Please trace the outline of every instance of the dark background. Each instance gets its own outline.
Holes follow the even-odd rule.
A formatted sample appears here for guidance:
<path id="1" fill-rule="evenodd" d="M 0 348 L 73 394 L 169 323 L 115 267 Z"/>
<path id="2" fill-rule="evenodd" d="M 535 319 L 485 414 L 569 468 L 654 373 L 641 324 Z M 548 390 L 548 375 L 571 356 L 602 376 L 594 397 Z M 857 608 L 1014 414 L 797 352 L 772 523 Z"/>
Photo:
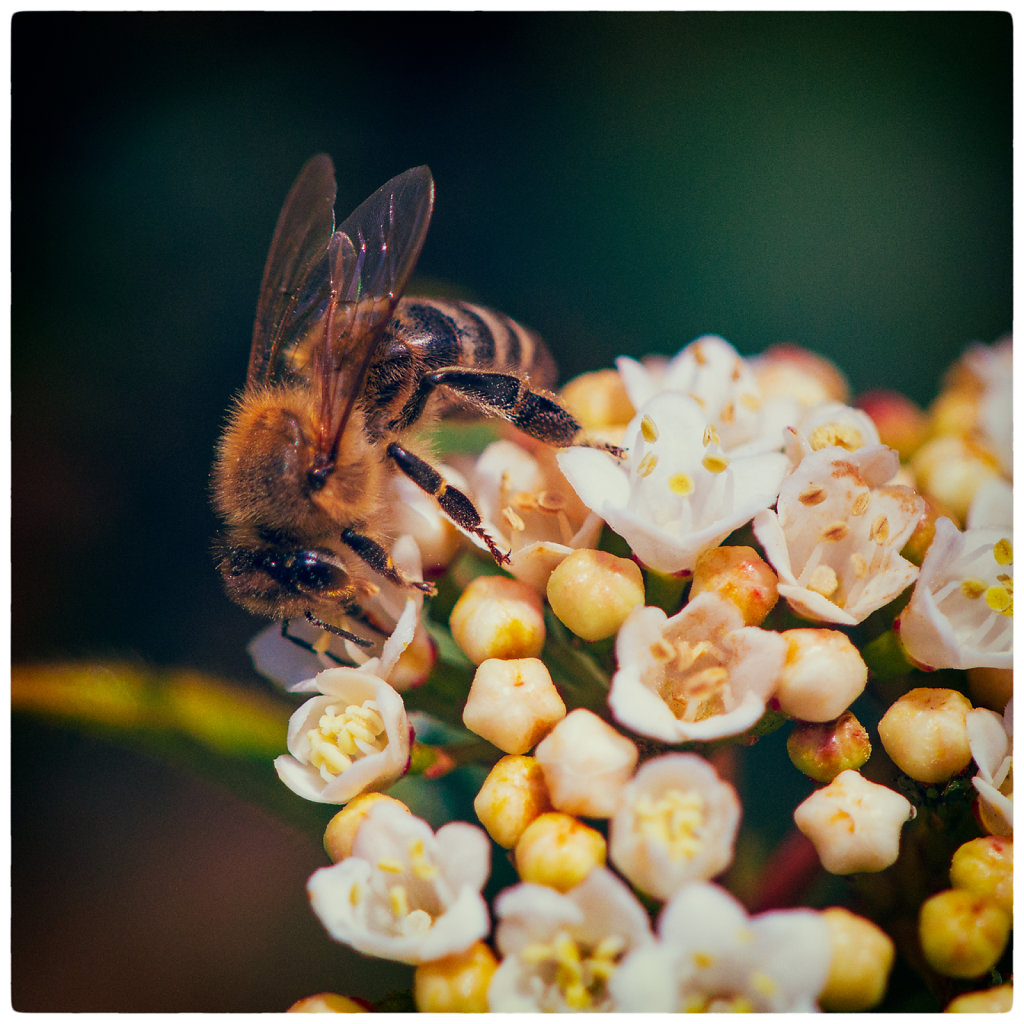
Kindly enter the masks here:
<path id="1" fill-rule="evenodd" d="M 673 352 L 702 332 L 719 332 L 746 354 L 788 340 L 829 354 L 859 390 L 887 385 L 929 402 L 943 370 L 971 339 L 992 340 L 1011 328 L 1012 28 L 1009 14 L 258 14 L 19 14 L 12 25 L 12 475 L 12 654 L 14 662 L 131 657 L 158 666 L 191 666 L 253 681 L 243 647 L 257 624 L 225 599 L 209 562 L 208 467 L 226 403 L 243 379 L 258 283 L 277 212 L 302 162 L 319 150 L 333 155 L 339 177 L 339 219 L 393 174 L 428 162 L 438 183 L 435 216 L 418 270 L 539 329 L 568 377 L 626 353 Z M 324 860 L 316 837 L 290 830 L 212 786 L 94 741 L 16 719 L 13 740 L 13 992 L 17 1010 L 278 1010 L 305 993 L 327 988 L 379 996 L 394 977 L 383 964 L 360 976 L 314 922 L 301 894 L 306 875 Z"/>

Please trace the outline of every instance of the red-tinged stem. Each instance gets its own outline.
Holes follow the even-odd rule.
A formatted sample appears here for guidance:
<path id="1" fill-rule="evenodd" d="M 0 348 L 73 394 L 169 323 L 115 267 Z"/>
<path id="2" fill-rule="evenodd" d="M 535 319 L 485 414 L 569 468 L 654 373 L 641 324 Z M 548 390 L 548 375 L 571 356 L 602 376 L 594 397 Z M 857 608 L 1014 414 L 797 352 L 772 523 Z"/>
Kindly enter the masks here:
<path id="1" fill-rule="evenodd" d="M 817 853 L 812 843 L 799 831 L 793 830 L 785 838 L 769 859 L 764 869 L 762 886 L 751 909 L 753 913 L 802 905 L 803 898 L 821 869 Z"/>

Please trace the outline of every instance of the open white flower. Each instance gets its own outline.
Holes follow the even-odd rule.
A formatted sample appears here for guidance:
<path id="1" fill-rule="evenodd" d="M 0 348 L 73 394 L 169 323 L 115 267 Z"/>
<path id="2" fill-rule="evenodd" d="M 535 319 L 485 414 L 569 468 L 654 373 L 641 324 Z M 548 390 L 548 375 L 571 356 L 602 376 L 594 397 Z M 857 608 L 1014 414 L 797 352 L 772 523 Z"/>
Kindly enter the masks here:
<path id="1" fill-rule="evenodd" d="M 1012 737 L 1013 733 L 1013 700 L 1011 697 L 1002 716 L 982 707 L 967 712 L 966 722 L 971 754 L 979 768 L 972 781 L 980 799 L 980 815 L 983 825 L 990 834 L 1013 837 Z"/>
<path id="2" fill-rule="evenodd" d="M 731 864 L 740 818 L 740 803 L 734 787 L 720 779 L 710 763 L 697 754 L 682 753 L 661 755 L 644 763 L 624 790 L 619 809 L 610 822 L 609 854 L 613 864 L 635 887 L 663 901 L 688 882 L 711 879 Z"/>
<path id="3" fill-rule="evenodd" d="M 500 893 L 494 908 L 499 921 L 496 934 L 497 947 L 503 958 L 487 992 L 490 1012 L 612 1012 L 619 1009 L 614 994 L 615 974 L 619 963 L 629 952 L 652 947 L 653 939 L 647 913 L 630 890 L 606 868 L 593 869 L 584 881 L 564 894 L 547 887 L 525 882 Z"/>
<path id="4" fill-rule="evenodd" d="M 691 572 L 698 556 L 774 502 L 788 462 L 779 450 L 732 457 L 724 451 L 718 434 L 695 399 L 667 391 L 650 399 L 638 412 L 624 434 L 630 452 L 624 462 L 598 449 L 576 447 L 559 452 L 558 461 L 563 473 L 585 504 L 626 540 L 638 559 L 651 568 L 666 573 Z"/>
<path id="5" fill-rule="evenodd" d="M 777 509 L 760 512 L 754 519 L 754 530 L 779 578 L 778 591 L 796 613 L 812 620 L 855 625 L 897 596 L 916 579 L 919 569 L 899 554 L 924 511 L 924 501 L 908 487 L 885 485 L 899 469 L 898 453 L 884 445 L 871 445 L 851 452 L 832 446 L 807 454 L 781 485 Z"/>
<path id="6" fill-rule="evenodd" d="M 878 430 L 870 416 L 862 410 L 837 401 L 829 401 L 816 404 L 803 412 L 796 427 L 785 431 L 785 450 L 794 466 L 812 452 L 828 447 L 837 447 L 849 452 L 868 446 L 880 444 Z"/>
<path id="7" fill-rule="evenodd" d="M 500 440 L 489 445 L 476 461 L 469 475 L 479 510 L 489 532 L 501 548 L 512 553 L 508 569 L 514 576 L 542 592 L 552 571 L 573 549 L 595 547 L 602 528 L 601 519 L 584 505 L 560 472 L 552 449 L 540 449 L 533 454 L 510 440 Z"/>
<path id="8" fill-rule="evenodd" d="M 428 962 L 464 950 L 489 932 L 487 905 L 480 892 L 490 871 L 490 842 L 481 829 L 463 822 L 451 822 L 434 833 L 426 822 L 397 805 L 382 800 L 372 806 L 356 833 L 351 856 L 313 873 L 307 884 L 311 905 L 332 938 L 366 954 L 409 963 Z"/>
<path id="9" fill-rule="evenodd" d="M 1012 531 L 981 528 L 960 531 L 946 516 L 936 520 L 934 537 L 927 551 L 911 599 L 895 624 L 899 637 L 910 657 L 922 667 L 966 669 L 977 667 L 1012 668 L 1013 658 L 1013 558 Z"/>
<path id="10" fill-rule="evenodd" d="M 627 357 L 619 357 L 615 362 L 634 408 L 638 409 L 656 395 L 667 391 L 687 395 L 696 401 L 719 436 L 723 450 L 733 457 L 758 452 L 778 450 L 783 442 L 783 428 L 794 421 L 799 411 L 798 403 L 789 399 L 763 400 L 758 382 L 751 368 L 730 343 L 715 335 L 705 335 L 690 343 L 670 360 L 648 359 L 642 363 Z"/>
<path id="11" fill-rule="evenodd" d="M 699 740 L 703 741 L 739 734 L 758 721 L 781 673 L 787 646 L 781 634 L 744 625 L 743 614 L 736 605 L 712 591 L 699 594 L 671 618 L 661 608 L 650 606 L 634 609 L 620 629 L 616 640 L 617 669 L 612 680 L 608 703 L 616 720 L 635 732 L 671 743 Z"/>
<path id="12" fill-rule="evenodd" d="M 629 954 L 613 982 L 620 1010 L 629 1012 L 809 1012 L 817 1009 L 816 1001 L 825 984 L 832 958 L 827 926 L 820 914 L 810 910 L 771 911 L 750 918 L 736 899 L 720 887 L 703 881 L 684 886 L 663 909 L 658 922 L 658 946 Z"/>
<path id="13" fill-rule="evenodd" d="M 364 792 L 384 790 L 405 773 L 410 759 L 411 729 L 401 696 L 383 679 L 366 671 L 343 667 L 324 670 L 308 682 L 320 692 L 294 712 L 288 724 L 288 754 L 275 759 L 275 767 L 281 780 L 296 794 L 311 801 L 343 804 Z"/>

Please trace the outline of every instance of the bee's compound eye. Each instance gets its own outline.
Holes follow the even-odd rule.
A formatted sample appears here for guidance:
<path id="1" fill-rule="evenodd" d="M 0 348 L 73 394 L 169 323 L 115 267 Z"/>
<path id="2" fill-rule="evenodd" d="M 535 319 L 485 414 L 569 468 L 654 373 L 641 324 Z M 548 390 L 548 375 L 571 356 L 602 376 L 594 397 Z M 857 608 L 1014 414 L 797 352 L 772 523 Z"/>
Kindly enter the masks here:
<path id="1" fill-rule="evenodd" d="M 326 556 L 314 550 L 303 550 L 289 553 L 281 559 L 283 574 L 292 588 L 299 592 L 313 594 L 329 594 L 344 590 L 348 585 L 348 576 L 344 569 Z"/>

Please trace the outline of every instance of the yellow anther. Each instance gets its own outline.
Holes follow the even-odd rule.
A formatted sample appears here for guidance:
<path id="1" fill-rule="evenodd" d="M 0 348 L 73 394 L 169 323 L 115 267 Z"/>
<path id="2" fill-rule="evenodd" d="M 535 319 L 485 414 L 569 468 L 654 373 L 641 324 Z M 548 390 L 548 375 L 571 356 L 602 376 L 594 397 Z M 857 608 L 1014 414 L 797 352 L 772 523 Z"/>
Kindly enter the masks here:
<path id="1" fill-rule="evenodd" d="M 863 438 L 859 431 L 851 425 L 839 423 L 829 423 L 816 428 L 812 433 L 809 439 L 812 449 L 816 451 L 826 447 L 837 446 L 849 451 L 853 451 L 863 446 Z"/>
<path id="2" fill-rule="evenodd" d="M 711 473 L 716 474 L 723 472 L 728 468 L 729 460 L 721 456 L 711 455 L 707 455 L 702 460 L 702 465 L 704 469 Z"/>
<path id="3" fill-rule="evenodd" d="M 735 422 L 736 417 L 734 404 L 732 402 L 728 402 L 721 408 L 719 415 L 720 420 L 725 424 L 730 425 Z"/>
<path id="4" fill-rule="evenodd" d="M 672 475 L 667 482 L 669 490 L 673 493 L 684 497 L 690 495 L 694 490 L 694 484 L 692 478 L 686 473 L 680 472 Z"/>
<path id="5" fill-rule="evenodd" d="M 653 472 L 657 464 L 658 460 L 657 456 L 649 452 L 643 457 L 638 465 L 637 470 L 638 475 L 645 478 Z"/>
<path id="6" fill-rule="evenodd" d="M 705 428 L 702 439 L 702 443 L 705 448 L 713 444 L 720 445 L 720 438 L 718 433 L 713 424 L 708 424 Z"/>
<path id="7" fill-rule="evenodd" d="M 649 443 L 655 442 L 659 436 L 659 432 L 656 425 L 653 420 L 649 415 L 644 415 L 641 422 L 641 433 L 644 440 Z"/>
<path id="8" fill-rule="evenodd" d="M 662 662 L 670 662 L 676 655 L 676 650 L 663 638 L 659 637 L 650 647 L 650 653 L 655 660 Z"/>
<path id="9" fill-rule="evenodd" d="M 519 491 L 513 496 L 512 503 L 520 510 L 525 512 L 534 511 L 537 507 L 537 497 L 533 492 Z"/>
<path id="10" fill-rule="evenodd" d="M 866 512 L 870 504 L 870 491 L 860 491 L 854 500 L 851 507 L 851 515 L 859 516 Z"/>
<path id="11" fill-rule="evenodd" d="M 745 407 L 751 411 L 758 411 L 761 407 L 761 400 L 757 395 L 749 392 L 745 392 L 740 396 L 740 400 Z"/>
<path id="12" fill-rule="evenodd" d="M 693 961 L 695 966 L 699 969 L 707 969 L 712 967 L 716 963 L 716 959 L 714 955 L 709 952 L 698 951 L 693 954 Z"/>
<path id="13" fill-rule="evenodd" d="M 824 564 L 819 564 L 812 572 L 806 585 L 807 589 L 817 593 L 827 598 L 834 594 L 839 585 L 839 580 L 835 571 L 831 566 Z"/>
<path id="14" fill-rule="evenodd" d="M 752 986 L 758 993 L 766 998 L 771 998 L 775 996 L 779 990 L 777 982 L 766 972 L 762 970 L 755 970 L 750 977 L 750 981 Z"/>
<path id="15" fill-rule="evenodd" d="M 319 769 L 323 778 L 333 777 L 351 767 L 353 761 L 364 755 L 368 748 L 382 749 L 386 743 L 386 728 L 375 702 L 367 699 L 362 705 L 349 705 L 340 713 L 334 705 L 328 706 L 321 715 L 317 728 L 307 732 L 306 737 L 310 745 L 309 763 Z M 382 734 L 385 740 L 381 742 Z"/>
<path id="16" fill-rule="evenodd" d="M 985 601 L 989 608 L 996 612 L 1006 615 L 1012 615 L 1012 597 L 1005 587 L 999 585 L 995 585 L 988 588 L 985 592 Z"/>
<path id="17" fill-rule="evenodd" d="M 851 555 L 850 560 L 853 568 L 854 574 L 858 579 L 862 579 L 868 573 L 868 562 L 862 554 L 856 552 Z"/>
<path id="18" fill-rule="evenodd" d="M 873 521 L 870 531 L 870 539 L 878 544 L 885 544 L 888 540 L 890 531 L 888 518 L 884 514 L 879 516 Z"/>
<path id="19" fill-rule="evenodd" d="M 414 876 L 425 881 L 434 880 L 440 874 L 437 865 L 428 859 L 423 842 L 420 838 L 410 844 L 410 863 Z"/>
<path id="20" fill-rule="evenodd" d="M 551 491 L 542 491 L 538 497 L 538 506 L 543 512 L 552 513 L 556 513 L 564 510 L 566 503 L 564 496 L 557 492 Z"/>
<path id="21" fill-rule="evenodd" d="M 398 885 L 389 888 L 389 894 L 391 909 L 393 916 L 399 919 L 403 919 L 407 917 L 409 913 L 409 908 L 408 897 L 404 886 Z"/>
<path id="22" fill-rule="evenodd" d="M 824 529 L 821 535 L 821 539 L 825 541 L 836 542 L 843 540 L 848 535 L 849 531 L 848 524 L 842 521 L 837 521 Z"/>
<path id="23" fill-rule="evenodd" d="M 506 506 L 501 513 L 503 522 L 508 528 L 514 532 L 520 532 L 525 531 L 526 527 L 524 520 L 513 510 L 511 506 Z"/>
<path id="24" fill-rule="evenodd" d="M 361 903 L 364 895 L 364 887 L 362 883 L 357 881 L 350 886 L 349 897 L 350 905 L 357 906 Z"/>
<path id="25" fill-rule="evenodd" d="M 812 486 L 800 494 L 798 499 L 804 506 L 813 507 L 825 501 L 827 497 L 827 492 L 823 487 L 817 486 Z"/>
<path id="26" fill-rule="evenodd" d="M 694 344 L 691 348 L 695 361 L 700 366 L 704 366 L 708 363 L 708 358 L 703 348 L 700 344 Z"/>
<path id="27" fill-rule="evenodd" d="M 1012 564 L 1013 560 L 1013 549 L 1012 542 L 1007 538 L 1002 538 L 993 546 L 993 554 L 997 564 L 1004 566 Z"/>
<path id="28" fill-rule="evenodd" d="M 381 871 L 391 873 L 402 873 L 404 869 L 403 863 L 393 858 L 383 858 L 377 861 L 377 868 Z"/>
<path id="29" fill-rule="evenodd" d="M 981 597 L 985 592 L 987 588 L 987 584 L 983 580 L 976 578 L 967 578 L 962 581 L 959 588 L 962 596 L 970 600 L 975 600 Z"/>
<path id="30" fill-rule="evenodd" d="M 637 830 L 645 839 L 655 842 L 664 847 L 673 860 L 691 860 L 699 851 L 702 844 L 701 831 L 705 825 L 704 799 L 696 792 L 671 789 L 658 796 L 643 796 L 635 803 L 635 817 Z"/>

